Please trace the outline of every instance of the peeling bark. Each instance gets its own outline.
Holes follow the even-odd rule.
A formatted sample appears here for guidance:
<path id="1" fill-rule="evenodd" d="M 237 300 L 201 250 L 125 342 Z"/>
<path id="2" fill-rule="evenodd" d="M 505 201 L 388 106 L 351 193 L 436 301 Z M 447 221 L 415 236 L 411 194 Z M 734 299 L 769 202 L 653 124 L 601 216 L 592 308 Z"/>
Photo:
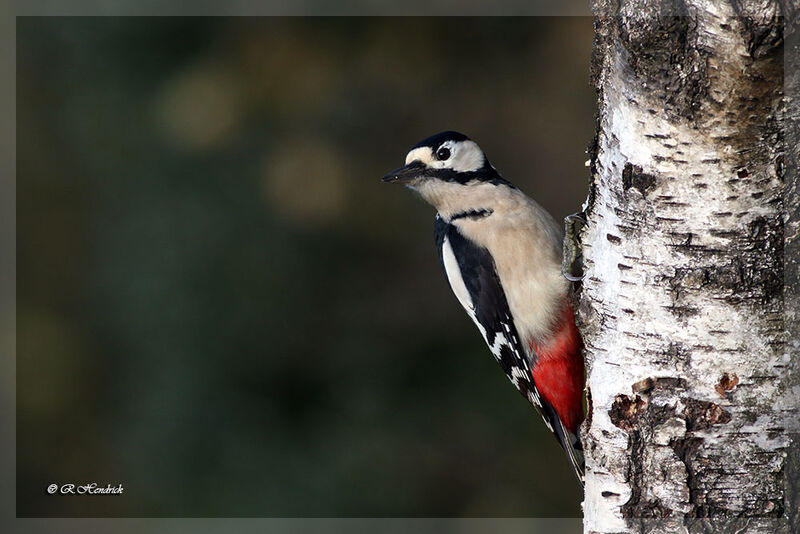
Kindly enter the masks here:
<path id="1" fill-rule="evenodd" d="M 793 283 L 798 270 L 789 244 L 797 233 L 797 139 L 789 128 L 799 105 L 784 96 L 784 60 L 794 41 L 784 42 L 797 21 L 798 3 L 775 0 L 696 1 L 595 0 L 595 43 L 592 78 L 599 98 L 597 137 L 591 148 L 592 185 L 586 208 L 587 224 L 580 233 L 585 274 L 579 299 L 579 320 L 586 348 L 590 412 L 582 432 L 587 464 L 584 526 L 587 532 L 792 532 L 797 524 L 797 490 L 787 484 L 798 470 L 795 444 L 798 388 Z M 797 77 L 787 72 L 787 84 Z"/>

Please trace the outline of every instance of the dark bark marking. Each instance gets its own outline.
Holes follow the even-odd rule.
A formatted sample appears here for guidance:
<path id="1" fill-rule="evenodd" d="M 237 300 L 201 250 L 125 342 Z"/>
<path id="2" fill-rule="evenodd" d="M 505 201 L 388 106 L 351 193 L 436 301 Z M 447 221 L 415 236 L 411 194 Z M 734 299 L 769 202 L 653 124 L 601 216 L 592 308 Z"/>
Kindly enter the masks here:
<path id="1" fill-rule="evenodd" d="M 676 269 L 674 274 L 661 280 L 668 286 L 673 297 L 673 304 L 669 308 L 679 314 L 686 312 L 680 301 L 688 290 L 702 289 L 714 292 L 732 304 L 750 300 L 760 306 L 781 300 L 783 287 L 783 223 L 779 217 L 770 218 L 759 217 L 746 225 L 741 232 L 709 230 L 710 235 L 731 240 L 731 246 L 727 249 L 714 249 L 707 247 L 695 247 L 689 244 L 674 244 L 675 248 L 697 255 L 701 254 L 707 258 L 704 266 Z"/>
<path id="2" fill-rule="evenodd" d="M 655 379 L 651 378 L 647 378 L 633 384 L 631 388 L 634 394 L 640 393 L 644 393 L 650 391 L 655 385 Z"/>
<path id="3" fill-rule="evenodd" d="M 700 311 L 697 307 L 691 306 L 678 306 L 674 304 L 667 306 L 663 306 L 667 309 L 672 313 L 679 318 L 684 318 L 691 317 L 699 315 Z"/>
<path id="4" fill-rule="evenodd" d="M 766 304 L 774 300 L 782 298 L 783 286 L 783 222 L 778 216 L 769 220 L 764 217 L 759 217 L 746 226 L 746 231 L 735 248 L 741 253 L 732 259 L 724 269 L 729 275 L 730 288 L 733 292 L 730 298 L 734 303 L 745 299 L 753 299 L 762 304 Z"/>
<path id="5" fill-rule="evenodd" d="M 775 170 L 777 178 L 782 182 L 784 182 L 785 168 L 783 155 L 779 155 L 776 159 L 775 166 Z"/>
<path id="6" fill-rule="evenodd" d="M 642 167 L 626 163 L 622 173 L 622 180 L 623 190 L 627 191 L 632 187 L 640 191 L 644 197 L 645 195 L 656 186 L 656 178 L 654 175 L 643 172 Z"/>
<path id="7" fill-rule="evenodd" d="M 680 377 L 651 377 L 631 385 L 634 396 L 618 395 L 608 413 L 613 424 L 628 433 L 630 457 L 627 474 L 632 490 L 631 497 L 622 507 L 623 516 L 627 518 L 664 518 L 680 513 L 670 509 L 659 502 L 645 499 L 643 495 L 645 476 L 644 469 L 653 469 L 642 461 L 644 449 L 652 445 L 653 435 L 663 425 L 674 419 L 682 420 L 686 426 L 686 432 L 682 437 L 670 439 L 668 445 L 685 468 L 685 472 L 672 469 L 666 474 L 672 481 L 684 482 L 688 489 L 691 511 L 684 516 L 690 518 L 730 515 L 730 511 L 716 506 L 705 499 L 707 488 L 714 483 L 708 479 L 715 474 L 705 472 L 704 461 L 699 455 L 704 438 L 694 433 L 731 421 L 731 415 L 718 404 L 704 400 L 685 397 L 681 399 L 682 410 L 677 410 L 674 401 L 675 393 L 679 395 L 687 389 L 688 383 Z"/>
<path id="8" fill-rule="evenodd" d="M 706 53 L 695 45 L 696 23 L 682 0 L 655 2 L 634 1 L 621 1 L 618 9 L 617 30 L 619 41 L 626 52 L 626 58 L 635 76 L 652 88 L 654 99 L 664 103 L 663 112 L 684 122 L 686 118 L 692 118 L 707 94 L 708 82 Z"/>
<path id="9" fill-rule="evenodd" d="M 685 467 L 686 471 L 686 482 L 689 492 L 689 503 L 693 504 L 693 510 L 686 516 L 691 518 L 702 517 L 704 515 L 698 515 L 698 508 L 697 504 L 698 498 L 697 483 L 693 463 L 696 453 L 703 441 L 701 437 L 686 437 L 678 439 L 674 439 L 670 441 L 670 446 Z"/>
<path id="10" fill-rule="evenodd" d="M 591 409 L 593 408 L 591 390 L 587 385 L 586 390 L 587 411 L 585 423 L 587 429 L 591 427 L 593 410 Z"/>
<path id="11" fill-rule="evenodd" d="M 639 396 L 631 397 L 621 394 L 616 396 L 609 413 L 610 420 L 616 426 L 628 432 L 634 431 L 639 414 L 644 408 L 646 404 L 644 400 Z"/>
<path id="12" fill-rule="evenodd" d="M 683 414 L 687 424 L 687 430 L 691 431 L 707 429 L 716 424 L 724 424 L 730 422 L 731 418 L 731 414 L 718 405 L 712 402 L 693 399 L 684 399 L 685 406 Z"/>
<path id="13" fill-rule="evenodd" d="M 794 10 L 792 4 L 771 0 L 732 0 L 732 5 L 737 15 L 741 18 L 744 28 L 744 39 L 748 53 L 754 59 L 763 57 L 771 53 L 783 43 L 784 31 L 784 15 L 791 15 Z"/>
<path id="14" fill-rule="evenodd" d="M 644 499 L 643 494 L 646 467 L 642 461 L 645 449 L 652 438 L 653 430 L 674 416 L 674 408 L 650 402 L 639 395 L 632 397 L 618 394 L 609 414 L 613 423 L 628 433 L 631 460 L 628 465 L 627 477 L 630 481 L 631 495 L 629 499 L 621 508 L 622 516 L 628 518 L 664 518 L 672 515 L 673 511 L 656 500 Z M 651 394 L 657 390 L 685 384 L 682 378 L 651 378 L 644 381 L 653 386 L 647 391 Z M 638 385 L 642 382 L 633 385 L 632 389 Z"/>

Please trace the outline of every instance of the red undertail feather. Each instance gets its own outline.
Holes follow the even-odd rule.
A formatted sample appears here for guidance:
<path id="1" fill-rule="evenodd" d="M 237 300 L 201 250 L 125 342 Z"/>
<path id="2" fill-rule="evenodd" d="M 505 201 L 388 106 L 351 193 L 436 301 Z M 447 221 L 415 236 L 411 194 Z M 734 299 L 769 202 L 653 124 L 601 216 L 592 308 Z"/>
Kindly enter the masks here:
<path id="1" fill-rule="evenodd" d="M 560 322 L 552 341 L 546 344 L 531 342 L 530 346 L 536 353 L 538 361 L 531 373 L 537 388 L 542 396 L 554 409 L 569 432 L 577 435 L 577 430 L 584 417 L 583 412 L 584 366 L 582 355 L 582 341 L 575 323 L 574 314 L 571 305 L 565 305 Z"/>

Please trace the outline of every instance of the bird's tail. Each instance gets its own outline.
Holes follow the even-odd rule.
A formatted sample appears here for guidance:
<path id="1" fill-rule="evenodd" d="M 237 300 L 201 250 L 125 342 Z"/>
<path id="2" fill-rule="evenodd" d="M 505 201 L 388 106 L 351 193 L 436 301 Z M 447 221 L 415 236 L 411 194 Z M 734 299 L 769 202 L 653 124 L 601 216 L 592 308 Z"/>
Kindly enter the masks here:
<path id="1" fill-rule="evenodd" d="M 580 438 L 580 427 L 577 428 L 575 433 L 570 432 L 559 422 L 557 433 L 559 441 L 567 454 L 576 475 L 582 487 L 584 483 L 585 465 L 583 448 Z"/>

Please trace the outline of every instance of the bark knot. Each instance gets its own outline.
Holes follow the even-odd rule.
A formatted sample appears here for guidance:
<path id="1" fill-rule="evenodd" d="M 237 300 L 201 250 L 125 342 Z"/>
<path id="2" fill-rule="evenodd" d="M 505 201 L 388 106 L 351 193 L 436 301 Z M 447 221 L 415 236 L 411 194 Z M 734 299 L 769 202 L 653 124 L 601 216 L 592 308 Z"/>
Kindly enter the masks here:
<path id="1" fill-rule="evenodd" d="M 622 176 L 622 180 L 623 190 L 627 191 L 631 188 L 637 189 L 644 196 L 656 186 L 656 176 L 643 172 L 642 167 L 630 163 L 626 163 L 623 169 Z"/>
<path id="2" fill-rule="evenodd" d="M 723 373 L 718 383 L 715 387 L 715 391 L 723 398 L 729 398 L 730 394 L 735 388 L 739 382 L 739 377 L 735 374 L 730 375 L 727 373 Z"/>
<path id="3" fill-rule="evenodd" d="M 629 433 L 635 429 L 637 425 L 639 416 L 646 406 L 646 402 L 638 395 L 631 397 L 621 394 L 616 396 L 609 412 L 609 416 L 612 423 L 619 428 Z"/>
<path id="4" fill-rule="evenodd" d="M 627 476 L 633 491 L 629 500 L 622 507 L 623 516 L 629 518 L 662 518 L 680 515 L 695 517 L 722 512 L 703 501 L 703 493 L 697 489 L 702 486 L 700 478 L 703 469 L 702 448 L 704 437 L 695 433 L 731 422 L 731 414 L 717 403 L 686 396 L 689 386 L 685 379 L 677 377 L 650 377 L 632 384 L 632 395 L 618 394 L 608 412 L 611 422 L 627 433 L 630 453 Z M 670 493 L 683 496 L 678 502 L 660 497 Z M 729 375 L 725 384 L 729 388 L 734 381 Z M 664 488 L 672 488 L 671 492 L 664 492 Z M 655 477 L 651 476 L 654 470 L 659 474 Z"/>

